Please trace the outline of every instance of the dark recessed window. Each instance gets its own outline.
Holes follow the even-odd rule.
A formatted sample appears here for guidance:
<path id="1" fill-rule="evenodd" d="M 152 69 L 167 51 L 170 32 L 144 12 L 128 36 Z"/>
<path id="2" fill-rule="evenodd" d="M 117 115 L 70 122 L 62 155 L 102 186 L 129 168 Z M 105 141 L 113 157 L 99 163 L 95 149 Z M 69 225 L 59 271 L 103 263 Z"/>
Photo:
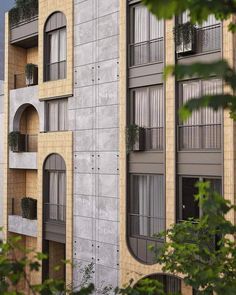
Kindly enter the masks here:
<path id="1" fill-rule="evenodd" d="M 187 120 L 183 122 L 179 122 L 178 130 L 179 144 L 179 149 L 182 150 L 200 150 L 198 149 L 221 150 L 221 134 L 222 112 L 221 110 L 215 111 L 209 108 L 203 108 L 194 112 Z M 181 107 L 188 101 L 193 98 L 199 98 L 200 96 L 209 94 L 211 95 L 218 94 L 222 92 L 222 81 L 218 79 L 213 79 L 209 80 L 195 80 L 183 82 L 179 83 L 179 107 Z"/>
<path id="2" fill-rule="evenodd" d="M 157 20 L 155 16 L 151 14 L 145 6 L 138 4 L 139 5 L 130 6 L 130 66 L 134 66 L 163 61 L 164 53 L 163 47 L 164 45 L 163 38 L 164 40 L 164 24 L 163 20 Z"/>
<path id="3" fill-rule="evenodd" d="M 134 255 L 143 262 L 148 263 L 154 263 L 153 253 L 148 248 L 149 245 L 157 246 L 163 243 L 163 239 L 155 236 L 157 234 L 165 230 L 165 226 L 166 222 L 165 217 L 165 206 L 164 183 L 164 177 L 161 175 L 149 175 L 135 174 L 130 176 L 130 195 L 129 199 L 128 222 L 129 245 Z"/>
<path id="4" fill-rule="evenodd" d="M 190 218 L 193 218 L 198 219 L 201 215 L 201 208 L 199 208 L 199 204 L 198 203 L 195 199 L 195 195 L 198 194 L 198 190 L 196 187 L 197 182 L 202 181 L 209 181 L 211 185 L 212 190 L 218 192 L 218 193 L 222 193 L 221 183 L 221 179 L 212 178 L 194 177 L 180 177 L 179 182 L 179 194 L 177 204 L 177 219 L 178 221 L 182 220 L 186 220 Z"/>
<path id="5" fill-rule="evenodd" d="M 131 123 L 132 123 L 145 128 L 145 150 L 163 150 L 163 137 L 164 115 L 164 97 L 162 84 L 157 86 L 138 88 L 131 91 Z"/>
<path id="6" fill-rule="evenodd" d="M 54 100 L 47 102 L 47 131 L 64 131 L 68 130 L 68 100 L 66 99 L 63 99 L 59 100 Z"/>
<path id="7" fill-rule="evenodd" d="M 44 80 L 47 81 L 57 80 L 66 78 L 66 70 L 67 62 L 66 64 L 67 56 L 67 47 L 66 18 L 64 14 L 60 12 L 57 12 L 50 16 L 50 17 L 47 21 L 45 28 L 45 68 L 44 72 L 45 78 Z"/>

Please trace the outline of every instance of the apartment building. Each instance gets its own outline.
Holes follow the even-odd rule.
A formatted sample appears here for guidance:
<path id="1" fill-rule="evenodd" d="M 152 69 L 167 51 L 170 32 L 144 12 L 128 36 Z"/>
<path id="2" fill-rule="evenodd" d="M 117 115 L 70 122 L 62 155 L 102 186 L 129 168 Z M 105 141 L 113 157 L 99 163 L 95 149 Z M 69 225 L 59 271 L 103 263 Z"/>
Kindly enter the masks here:
<path id="1" fill-rule="evenodd" d="M 205 109 L 196 112 L 185 122 L 179 121 L 178 110 L 183 103 L 200 94 L 217 93 L 225 86 L 214 76 L 209 81 L 197 78 L 178 81 L 171 77 L 163 81 L 163 68 L 169 64 L 187 64 L 198 61 L 207 62 L 224 58 L 234 65 L 234 38 L 227 30 L 228 23 L 219 23 L 212 15 L 204 24 L 195 26 L 192 36 L 188 41 L 175 44 L 173 30 L 176 24 L 184 24 L 189 20 L 186 14 L 169 21 L 156 20 L 139 1 L 109 0 L 43 0 L 33 1 L 26 16 L 19 7 L 6 14 L 4 129 L 4 220 L 6 236 L 21 235 L 23 245 L 48 253 L 49 258 L 38 275 L 29 273 L 29 281 L 38 282 L 46 278 L 62 278 L 78 287 L 82 276 L 81 269 L 93 264 L 93 278 L 98 294 L 104 286 L 121 286 L 133 279 L 137 281 L 144 277 L 151 277 L 164 283 L 166 292 L 173 293 L 180 291 L 185 295 L 195 294 L 190 288 L 186 287 L 180 277 L 164 274 L 148 249 L 150 245 L 161 246 L 165 240 L 154 238 L 154 234 L 164 230 L 174 223 L 192 217 L 197 217 L 202 213 L 193 196 L 196 191 L 194 184 L 200 179 L 209 180 L 213 187 L 234 203 L 235 192 L 234 179 L 235 164 L 234 141 L 235 126 L 227 113 Z M 127 152 L 126 134 L 136 127 L 137 139 Z M 30 197 L 31 216 L 24 211 L 22 218 L 21 201 L 26 202 L 25 197 Z M 56 272 L 53 268 L 63 259 L 73 260 L 73 266 L 68 264 Z"/>

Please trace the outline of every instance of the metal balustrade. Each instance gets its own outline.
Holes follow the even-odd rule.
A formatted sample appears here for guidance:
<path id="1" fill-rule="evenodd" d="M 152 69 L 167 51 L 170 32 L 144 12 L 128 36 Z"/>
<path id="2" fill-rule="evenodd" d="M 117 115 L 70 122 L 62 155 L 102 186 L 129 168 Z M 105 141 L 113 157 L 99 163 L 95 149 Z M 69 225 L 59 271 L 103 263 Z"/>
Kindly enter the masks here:
<path id="1" fill-rule="evenodd" d="M 164 56 L 164 38 L 157 38 L 159 39 L 155 39 L 143 42 L 135 43 L 129 45 L 130 57 L 130 66 L 136 66 L 151 63 L 163 62 Z"/>
<path id="2" fill-rule="evenodd" d="M 65 223 L 66 219 L 66 206 L 64 205 L 48 203 L 45 203 L 44 206 L 44 221 L 47 222 L 61 222 Z"/>
<path id="3" fill-rule="evenodd" d="M 179 147 L 178 145 L 179 150 L 220 150 L 221 148 L 221 143 L 222 125 L 220 124 L 203 124 L 199 125 L 179 125 L 178 128 L 177 132 Z"/>

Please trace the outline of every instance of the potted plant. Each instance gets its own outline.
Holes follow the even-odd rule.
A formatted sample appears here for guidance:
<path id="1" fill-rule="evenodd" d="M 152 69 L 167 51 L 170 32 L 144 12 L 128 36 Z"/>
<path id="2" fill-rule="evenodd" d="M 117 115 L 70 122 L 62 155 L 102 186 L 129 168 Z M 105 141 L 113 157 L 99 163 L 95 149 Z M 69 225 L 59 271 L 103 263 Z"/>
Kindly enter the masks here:
<path id="1" fill-rule="evenodd" d="M 37 218 L 37 200 L 34 199 L 29 197 L 23 197 L 21 201 L 22 217 L 25 218 L 30 219 L 32 220 Z"/>
<path id="2" fill-rule="evenodd" d="M 145 149 L 145 128 L 139 126 L 135 124 L 132 124 L 127 127 L 126 132 L 127 153 L 129 153 L 131 151 L 144 151 Z"/>
<path id="3" fill-rule="evenodd" d="M 25 149 L 25 135 L 20 133 L 19 131 L 13 131 L 9 133 L 8 138 L 8 143 L 10 147 L 13 152 L 23 152 Z"/>
<path id="4" fill-rule="evenodd" d="M 186 23 L 177 24 L 174 29 L 174 35 L 176 47 L 176 52 L 179 53 L 189 53 L 194 51 L 195 50 L 194 46 L 195 42 L 194 43 L 196 36 L 196 26 L 194 25 L 190 22 L 186 22 Z"/>
<path id="5" fill-rule="evenodd" d="M 26 64 L 25 68 L 26 84 L 28 86 L 36 85 L 38 82 L 38 69 L 37 65 L 30 63 L 28 64 Z"/>

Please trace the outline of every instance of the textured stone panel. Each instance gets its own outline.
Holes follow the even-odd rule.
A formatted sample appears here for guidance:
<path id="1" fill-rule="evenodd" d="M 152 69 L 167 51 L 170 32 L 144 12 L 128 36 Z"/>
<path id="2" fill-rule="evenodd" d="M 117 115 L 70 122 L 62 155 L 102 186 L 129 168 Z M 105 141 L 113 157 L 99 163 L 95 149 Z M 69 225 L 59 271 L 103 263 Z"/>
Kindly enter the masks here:
<path id="1" fill-rule="evenodd" d="M 96 220 L 96 225 L 97 241 L 101 242 L 108 243 L 116 245 L 118 242 L 118 223 L 107 220 Z"/>
<path id="2" fill-rule="evenodd" d="M 98 206 L 97 211 L 98 209 L 98 215 L 99 219 L 109 220 L 114 221 L 118 221 L 119 219 L 118 213 L 117 210 L 119 208 L 118 204 L 118 199 L 114 198 L 107 198 L 99 197 L 98 200 Z"/>
<path id="3" fill-rule="evenodd" d="M 109 14 L 98 19 L 98 39 L 100 39 L 110 37 L 116 35 L 118 35 L 119 31 L 119 24 L 118 20 L 119 16 L 118 11 L 117 13 Z"/>
<path id="4" fill-rule="evenodd" d="M 76 216 L 74 218 L 74 235 L 75 237 L 79 237 L 85 239 L 92 239 L 93 227 L 93 219 L 91 218 Z"/>
<path id="5" fill-rule="evenodd" d="M 98 188 L 98 192 L 100 196 L 109 197 L 118 198 L 118 175 L 99 175 L 98 180 L 99 184 Z"/>
<path id="6" fill-rule="evenodd" d="M 74 215 L 76 215 L 84 217 L 88 217 L 92 218 L 93 217 L 95 213 L 94 202 L 94 197 L 92 196 L 79 195 L 75 195 L 74 198 Z"/>

